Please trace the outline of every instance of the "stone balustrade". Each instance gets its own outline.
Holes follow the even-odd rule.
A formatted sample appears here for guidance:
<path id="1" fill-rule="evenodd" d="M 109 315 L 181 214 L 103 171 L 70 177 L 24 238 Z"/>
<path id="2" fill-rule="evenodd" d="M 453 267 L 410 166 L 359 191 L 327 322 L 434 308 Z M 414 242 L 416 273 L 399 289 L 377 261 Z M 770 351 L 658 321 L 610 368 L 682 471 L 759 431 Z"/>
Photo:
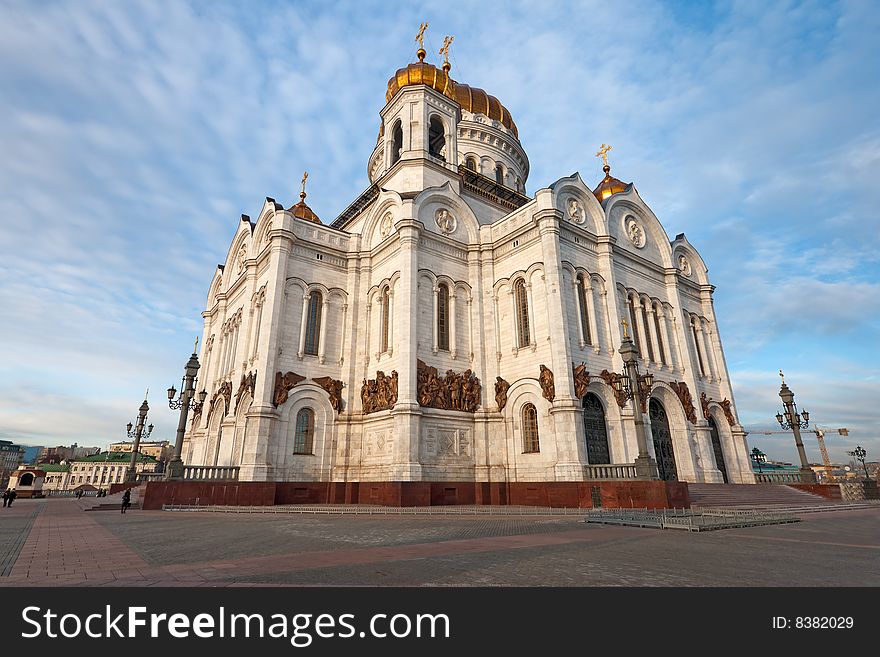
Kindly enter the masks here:
<path id="1" fill-rule="evenodd" d="M 240 466 L 184 466 L 183 471 L 183 479 L 187 481 L 238 481 Z"/>
<path id="2" fill-rule="evenodd" d="M 800 483 L 802 481 L 800 472 L 765 472 L 761 473 L 755 473 L 755 477 L 756 483 L 775 484 Z"/>
<path id="3" fill-rule="evenodd" d="M 586 480 L 632 479 L 637 479 L 636 468 L 634 464 L 603 464 L 599 465 L 589 465 L 585 466 Z"/>

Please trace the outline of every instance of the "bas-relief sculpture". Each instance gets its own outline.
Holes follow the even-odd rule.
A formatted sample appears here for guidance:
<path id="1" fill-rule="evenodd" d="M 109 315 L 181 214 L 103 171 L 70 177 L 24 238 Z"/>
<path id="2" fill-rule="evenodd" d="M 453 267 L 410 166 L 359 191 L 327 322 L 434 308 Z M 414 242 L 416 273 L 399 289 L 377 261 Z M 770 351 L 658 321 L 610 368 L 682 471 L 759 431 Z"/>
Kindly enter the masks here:
<path id="1" fill-rule="evenodd" d="M 426 364 L 419 359 L 417 365 L 418 401 L 421 406 L 449 410 L 456 410 L 474 413 L 480 405 L 481 393 L 481 385 L 479 380 L 470 369 L 462 373 L 457 373 L 449 369 L 444 377 L 439 376 L 437 369 Z"/>

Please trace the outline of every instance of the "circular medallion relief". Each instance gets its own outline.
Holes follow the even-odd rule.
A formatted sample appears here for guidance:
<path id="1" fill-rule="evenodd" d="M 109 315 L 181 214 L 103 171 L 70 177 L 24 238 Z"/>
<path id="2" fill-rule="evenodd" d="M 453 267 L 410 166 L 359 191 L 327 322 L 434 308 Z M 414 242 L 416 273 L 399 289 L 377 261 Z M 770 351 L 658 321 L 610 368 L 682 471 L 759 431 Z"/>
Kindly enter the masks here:
<path id="1" fill-rule="evenodd" d="M 576 198 L 572 197 L 567 200 L 567 217 L 572 223 L 581 224 L 585 221 L 585 212 Z"/>
<path id="2" fill-rule="evenodd" d="M 444 235 L 448 235 L 456 231 L 457 223 L 455 217 L 445 208 L 441 208 L 436 211 L 435 216 L 435 222 L 437 226 Z"/>
<path id="3" fill-rule="evenodd" d="M 638 248 L 644 248 L 646 241 L 645 232 L 641 225 L 632 217 L 628 217 L 625 221 L 625 226 L 627 234 L 632 243 Z"/>
<path id="4" fill-rule="evenodd" d="M 680 272 L 687 277 L 691 277 L 692 273 L 691 265 L 687 259 L 683 256 L 679 256 L 678 263 Z"/>
<path id="5" fill-rule="evenodd" d="M 393 217 L 391 212 L 387 212 L 382 218 L 379 228 L 380 234 L 383 238 L 388 236 L 391 232 L 393 227 Z"/>

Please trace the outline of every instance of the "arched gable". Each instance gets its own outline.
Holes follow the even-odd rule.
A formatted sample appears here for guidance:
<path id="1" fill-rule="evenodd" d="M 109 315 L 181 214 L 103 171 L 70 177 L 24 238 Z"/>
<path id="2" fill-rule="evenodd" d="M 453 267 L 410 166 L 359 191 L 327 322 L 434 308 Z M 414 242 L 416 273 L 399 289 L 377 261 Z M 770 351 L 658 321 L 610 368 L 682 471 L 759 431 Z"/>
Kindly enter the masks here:
<path id="1" fill-rule="evenodd" d="M 414 200 L 414 215 L 431 233 L 443 234 L 435 220 L 435 213 L 442 208 L 452 211 L 456 223 L 455 230 L 443 236 L 463 242 L 474 243 L 479 241 L 479 221 L 471 208 L 465 201 L 452 187 L 448 181 L 443 186 L 426 188 Z"/>
<path id="2" fill-rule="evenodd" d="M 616 247 L 621 248 L 666 268 L 672 267 L 672 252 L 669 238 L 660 221 L 638 195 L 633 187 L 627 191 L 615 194 L 606 201 L 605 211 L 608 218 L 608 233 L 617 240 Z M 629 226 L 632 221 L 643 233 L 642 245 L 638 246 L 630 237 Z"/>
<path id="3" fill-rule="evenodd" d="M 609 234 L 606 224 L 606 215 L 595 196 L 582 179 L 580 173 L 576 172 L 569 177 L 561 178 L 549 186 L 553 194 L 553 206 L 563 214 L 563 221 L 565 221 L 581 227 L 597 236 Z M 581 219 L 572 216 L 574 208 L 571 208 L 570 203 L 572 199 L 576 200 L 580 211 Z"/>

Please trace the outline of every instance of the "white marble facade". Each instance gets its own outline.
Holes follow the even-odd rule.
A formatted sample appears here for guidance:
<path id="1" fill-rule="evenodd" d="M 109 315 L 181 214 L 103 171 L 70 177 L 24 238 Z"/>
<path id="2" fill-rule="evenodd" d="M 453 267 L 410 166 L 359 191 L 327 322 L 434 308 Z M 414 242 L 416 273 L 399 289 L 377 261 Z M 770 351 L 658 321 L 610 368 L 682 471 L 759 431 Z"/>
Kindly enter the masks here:
<path id="1" fill-rule="evenodd" d="M 389 85 L 389 101 L 381 113 L 383 128 L 367 167 L 371 186 L 329 226 L 303 217 L 311 213 L 267 199 L 254 222 L 243 215 L 224 263 L 217 268 L 207 296 L 198 387 L 207 391 L 209 400 L 186 434 L 183 457 L 189 465 L 237 465 L 243 481 L 576 481 L 591 478 L 584 407 L 591 406 L 591 440 L 596 440 L 596 418 L 604 414 L 607 463 L 632 464 L 638 452 L 631 402 L 621 407 L 600 372 L 621 372 L 622 318 L 627 318 L 642 356 L 641 367 L 655 375 L 652 397 L 666 411 L 677 479 L 693 482 L 753 482 L 744 431 L 738 423 L 705 263 L 682 233 L 672 240 L 632 185 L 618 184 L 604 201 L 576 173 L 525 196 L 529 163 L 508 113 L 499 103 L 479 108 L 437 84 Z M 482 385 L 475 412 L 421 406 L 418 385 L 418 360 L 444 373 L 473 373 Z M 380 371 L 389 377 L 396 371 L 397 395 L 392 407 L 363 414 L 362 384 Z M 590 375 L 586 401 L 576 396 L 573 367 L 584 362 Z M 286 400 L 275 406 L 276 374 L 294 373 Z M 340 411 L 316 379 L 342 381 Z M 539 382 L 541 364 L 553 373 L 555 396 L 549 401 Z M 694 402 L 690 419 L 671 383 L 684 383 Z M 495 402 L 498 376 L 509 385 L 503 410 Z M 655 424 L 647 440 L 653 454 Z"/>

